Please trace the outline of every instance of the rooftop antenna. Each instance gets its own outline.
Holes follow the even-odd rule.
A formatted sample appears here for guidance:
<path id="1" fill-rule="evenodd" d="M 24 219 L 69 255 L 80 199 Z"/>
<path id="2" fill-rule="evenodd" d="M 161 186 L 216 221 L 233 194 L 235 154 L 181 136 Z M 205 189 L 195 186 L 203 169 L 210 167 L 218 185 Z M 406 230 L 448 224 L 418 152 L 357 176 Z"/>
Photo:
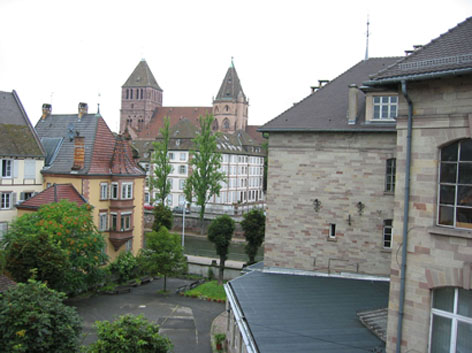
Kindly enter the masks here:
<path id="1" fill-rule="evenodd" d="M 369 26 L 370 24 L 369 19 L 369 14 L 367 17 L 367 24 L 366 41 L 366 45 L 365 60 L 368 60 L 369 56 L 368 57 L 369 40 Z"/>
<path id="2" fill-rule="evenodd" d="M 234 58 L 232 55 L 231 60 L 231 67 L 234 68 L 234 60 L 233 62 Z"/>
<path id="3" fill-rule="evenodd" d="M 52 107 L 53 99 L 54 92 L 51 92 L 50 95 L 50 103 Z"/>
<path id="4" fill-rule="evenodd" d="M 101 96 L 100 92 L 98 92 L 98 96 L 97 109 L 97 115 L 100 115 L 100 100 Z"/>

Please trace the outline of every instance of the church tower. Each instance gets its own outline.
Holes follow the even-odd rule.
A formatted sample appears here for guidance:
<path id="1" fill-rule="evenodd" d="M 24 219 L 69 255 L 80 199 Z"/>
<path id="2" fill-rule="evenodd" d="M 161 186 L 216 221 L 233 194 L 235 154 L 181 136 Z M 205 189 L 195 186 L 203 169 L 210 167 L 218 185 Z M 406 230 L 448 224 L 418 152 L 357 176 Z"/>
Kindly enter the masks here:
<path id="1" fill-rule="evenodd" d="M 162 106 L 162 97 L 163 91 L 159 86 L 152 73 L 146 61 L 142 59 L 128 79 L 122 87 L 122 92 L 120 116 L 120 133 L 123 133 L 126 129 L 129 126 L 136 130 L 142 130 L 150 121 L 156 109 Z"/>
<path id="2" fill-rule="evenodd" d="M 213 114 L 215 118 L 214 129 L 225 132 L 233 132 L 237 130 L 245 130 L 248 123 L 248 101 L 242 89 L 239 78 L 236 71 L 232 60 L 229 68 L 226 74 L 217 96 L 213 102 Z"/>

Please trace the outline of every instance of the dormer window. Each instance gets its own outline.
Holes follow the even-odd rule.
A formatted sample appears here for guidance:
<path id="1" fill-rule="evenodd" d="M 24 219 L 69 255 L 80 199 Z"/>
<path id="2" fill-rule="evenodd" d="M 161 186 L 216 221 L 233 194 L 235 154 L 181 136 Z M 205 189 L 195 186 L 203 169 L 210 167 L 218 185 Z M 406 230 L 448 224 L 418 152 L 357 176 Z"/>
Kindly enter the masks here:
<path id="1" fill-rule="evenodd" d="M 373 120 L 391 120 L 397 118 L 398 104 L 398 96 L 373 96 Z"/>

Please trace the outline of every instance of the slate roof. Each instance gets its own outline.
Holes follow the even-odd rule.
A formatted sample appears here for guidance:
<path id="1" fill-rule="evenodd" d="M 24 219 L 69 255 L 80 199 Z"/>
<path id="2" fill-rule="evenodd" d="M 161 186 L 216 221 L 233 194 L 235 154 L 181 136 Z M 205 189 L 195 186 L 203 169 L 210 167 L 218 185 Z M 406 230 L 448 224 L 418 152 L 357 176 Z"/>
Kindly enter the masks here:
<path id="1" fill-rule="evenodd" d="M 0 91 L 0 156 L 19 157 L 44 158 L 45 153 L 37 135 L 33 128 L 29 119 L 15 91 L 9 92 Z"/>
<path id="2" fill-rule="evenodd" d="M 240 94 L 241 94 L 244 102 L 246 102 L 246 97 L 243 91 L 240 81 L 233 63 L 232 62 L 230 67 L 229 67 L 221 85 L 217 95 L 215 101 L 226 101 L 228 100 L 233 101 L 237 100 Z"/>
<path id="3" fill-rule="evenodd" d="M 96 114 L 86 114 L 80 120 L 77 114 L 70 115 L 51 115 L 39 120 L 36 126 L 36 131 L 47 146 L 47 165 L 41 173 L 48 174 L 100 175 L 107 175 L 116 174 L 134 176 L 144 176 L 144 172 L 138 167 L 132 157 L 131 148 L 127 146 L 123 146 L 121 141 L 110 130 L 101 116 Z M 77 136 L 84 137 L 84 167 L 78 170 L 73 170 L 74 162 L 75 140 Z M 123 153 L 123 148 L 127 150 L 119 159 L 114 153 Z M 117 161 L 124 165 L 116 165 Z"/>
<path id="4" fill-rule="evenodd" d="M 4 275 L 0 274 L 0 293 L 4 292 L 5 291 L 10 287 L 17 284 L 15 282 Z"/>
<path id="5" fill-rule="evenodd" d="M 58 202 L 65 199 L 75 203 L 80 206 L 88 202 L 75 188 L 72 184 L 54 184 L 41 192 L 35 195 L 29 199 L 22 202 L 21 204 L 17 205 L 17 209 L 38 209 L 41 205 L 49 204 L 54 202 Z"/>
<path id="6" fill-rule="evenodd" d="M 472 16 L 424 46 L 416 50 L 411 54 L 407 56 L 385 69 L 372 76 L 371 80 L 381 80 L 397 78 L 407 78 L 425 74 L 438 75 L 452 71 L 472 69 Z"/>
<path id="7" fill-rule="evenodd" d="M 389 283 L 383 282 L 338 278 L 267 273 L 254 271 L 229 282 L 259 350 L 262 353 L 310 352 L 315 353 L 340 353 L 373 352 L 382 352 L 385 346 L 383 342 L 362 325 L 355 313 L 359 311 L 388 306 Z"/>
<path id="8" fill-rule="evenodd" d="M 370 74 L 373 74 L 397 61 L 399 57 L 390 57 L 386 58 L 372 58 L 360 62 L 324 86 L 261 127 L 258 131 L 266 132 L 287 131 L 395 131 L 395 124 L 374 122 L 370 123 L 365 123 L 365 93 L 359 92 L 358 104 L 359 110 L 357 116 L 359 117 L 357 123 L 349 126 L 347 117 L 348 105 L 348 97 L 349 85 L 354 84 L 360 87 L 362 83 L 368 79 Z"/>
<path id="9" fill-rule="evenodd" d="M 132 73 L 128 79 L 122 87 L 152 87 L 162 91 L 156 80 L 153 75 L 146 61 L 142 59 Z"/>

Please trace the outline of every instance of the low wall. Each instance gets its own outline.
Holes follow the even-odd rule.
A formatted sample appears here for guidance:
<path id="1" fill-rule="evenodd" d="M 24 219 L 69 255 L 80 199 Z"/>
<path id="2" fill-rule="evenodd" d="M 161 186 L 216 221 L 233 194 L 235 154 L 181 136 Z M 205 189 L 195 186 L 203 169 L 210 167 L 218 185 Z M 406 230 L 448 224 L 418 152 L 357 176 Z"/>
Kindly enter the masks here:
<path id="1" fill-rule="evenodd" d="M 188 273 L 191 274 L 200 275 L 208 278 L 208 269 L 211 268 L 212 273 L 213 271 L 214 278 L 218 278 L 218 274 L 219 268 L 216 266 L 192 262 L 188 262 Z M 241 275 L 241 269 L 237 269 L 228 267 L 225 267 L 223 278 L 225 280 L 231 280 Z"/>

